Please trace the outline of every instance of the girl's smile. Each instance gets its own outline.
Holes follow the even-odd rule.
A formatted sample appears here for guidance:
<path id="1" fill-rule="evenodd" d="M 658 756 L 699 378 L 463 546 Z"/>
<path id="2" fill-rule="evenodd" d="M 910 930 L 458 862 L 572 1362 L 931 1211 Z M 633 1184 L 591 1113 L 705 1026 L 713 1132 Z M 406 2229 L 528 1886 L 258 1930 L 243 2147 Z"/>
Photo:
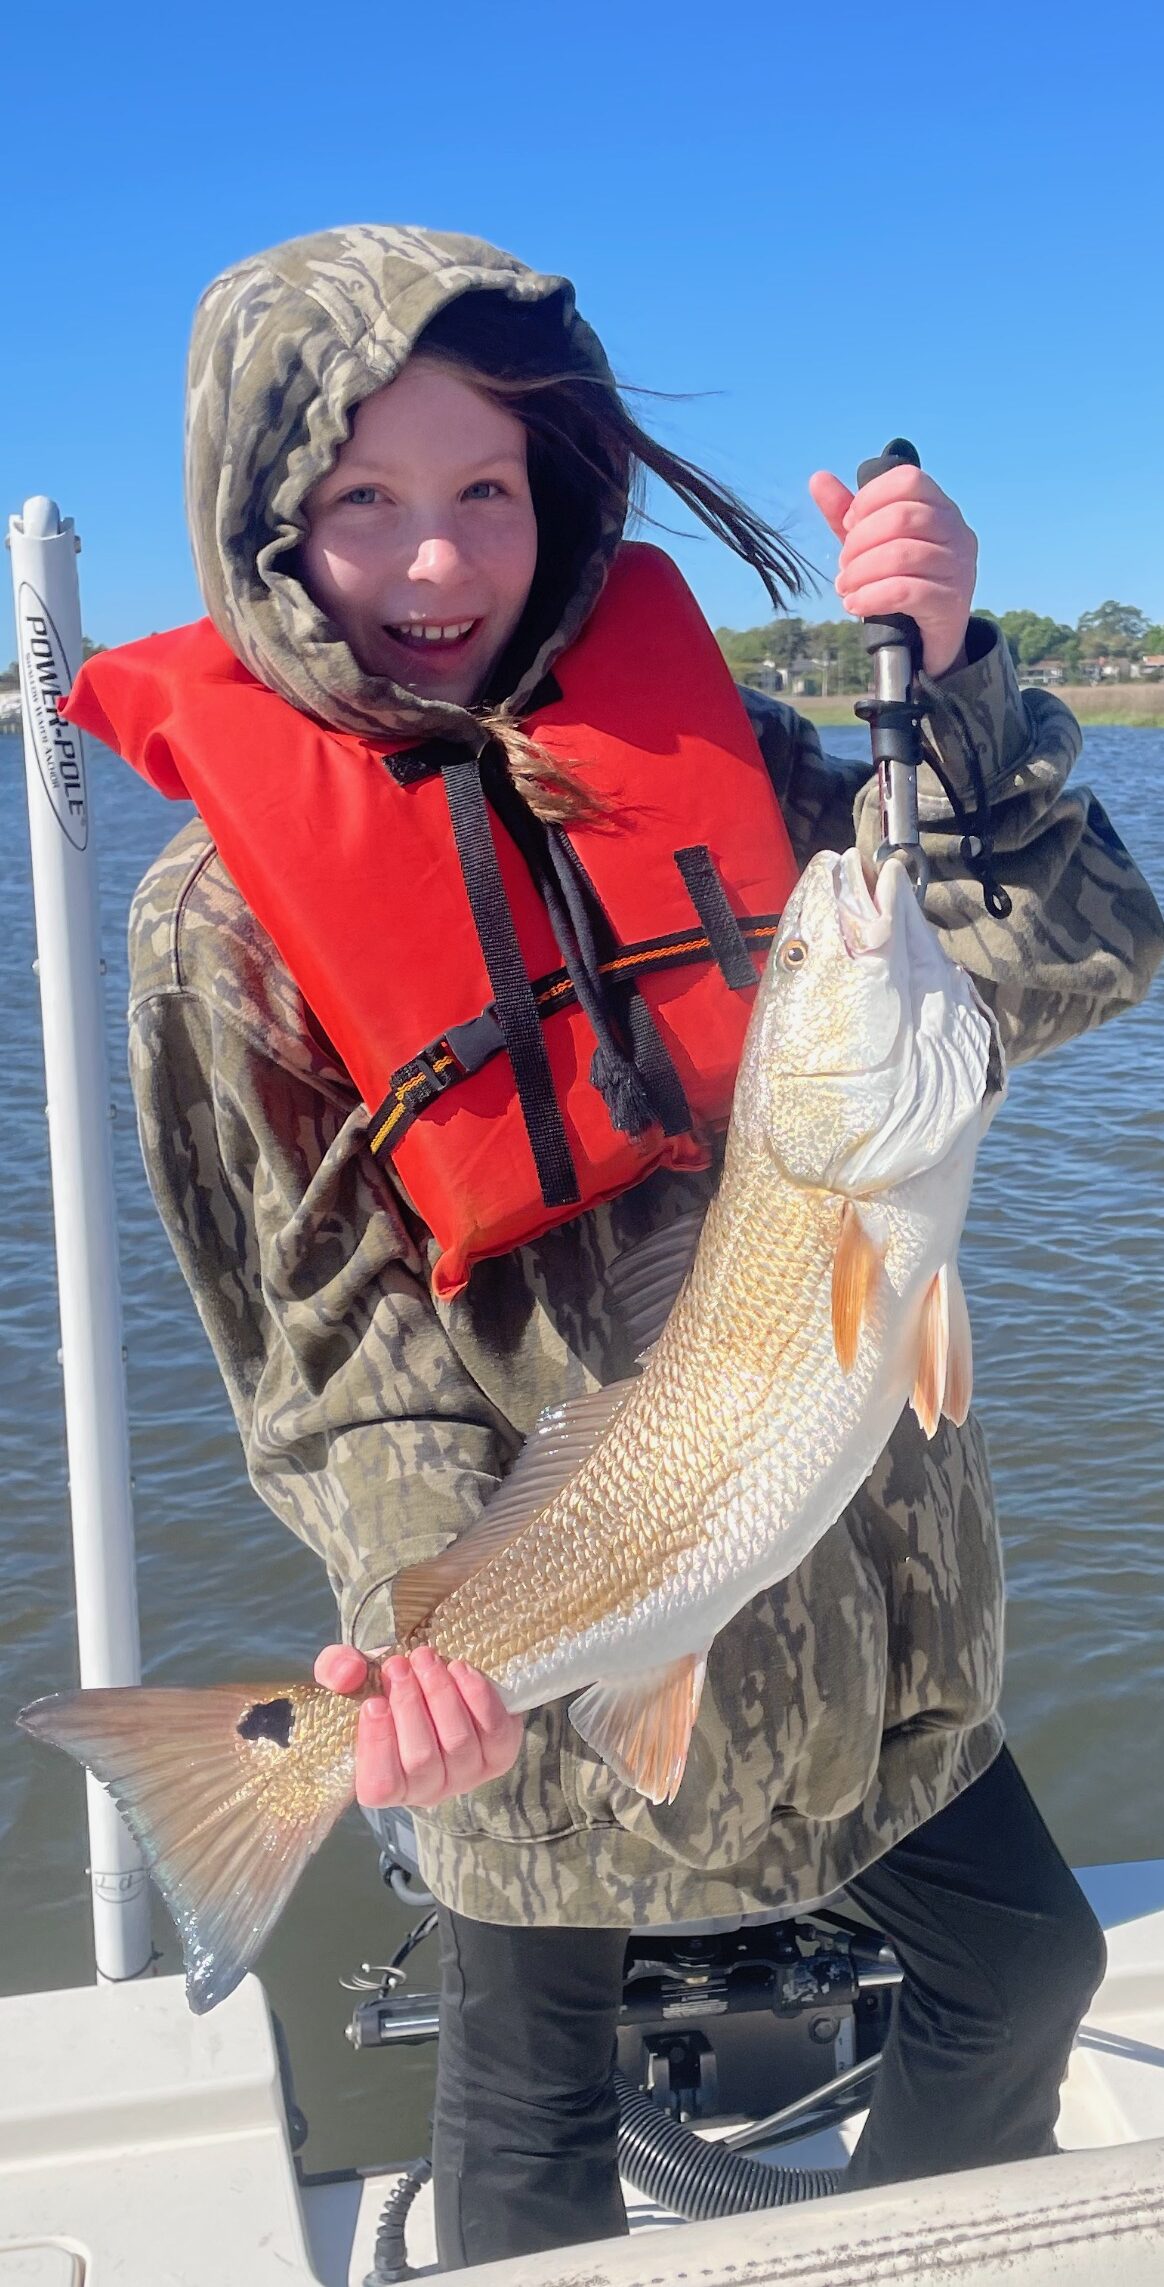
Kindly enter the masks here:
<path id="1" fill-rule="evenodd" d="M 301 552 L 304 581 L 315 601 L 330 616 L 365 672 L 386 676 L 420 696 L 466 706 L 478 695 L 518 625 L 533 581 L 539 539 L 527 474 L 525 430 L 520 422 L 440 364 L 421 355 L 411 360 L 397 380 L 361 403 L 333 467 L 307 497 L 308 535 Z"/>

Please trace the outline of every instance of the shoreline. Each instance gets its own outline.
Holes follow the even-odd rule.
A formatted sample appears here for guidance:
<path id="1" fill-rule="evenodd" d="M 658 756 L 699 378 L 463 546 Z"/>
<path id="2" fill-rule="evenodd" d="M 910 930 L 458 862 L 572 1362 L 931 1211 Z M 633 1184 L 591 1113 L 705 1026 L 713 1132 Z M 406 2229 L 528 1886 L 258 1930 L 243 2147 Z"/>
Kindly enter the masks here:
<path id="1" fill-rule="evenodd" d="M 1069 708 L 1081 725 L 1164 729 L 1164 681 L 1157 683 L 1139 683 L 1096 685 L 1033 685 L 1028 687 L 1048 690 Z M 781 692 L 775 695 L 820 728 L 849 726 L 859 721 L 852 711 L 860 692 L 825 698 Z M 22 727 L 18 711 L 0 713 L 0 735 L 20 735 Z"/>
<path id="2" fill-rule="evenodd" d="M 1164 683 L 1136 683 L 1123 685 L 1027 686 L 1048 690 L 1052 696 L 1061 699 L 1083 726 L 1098 726 L 1164 729 Z M 859 693 L 826 698 L 780 693 L 776 695 L 819 727 L 838 727 L 857 723 L 853 708 Z"/>

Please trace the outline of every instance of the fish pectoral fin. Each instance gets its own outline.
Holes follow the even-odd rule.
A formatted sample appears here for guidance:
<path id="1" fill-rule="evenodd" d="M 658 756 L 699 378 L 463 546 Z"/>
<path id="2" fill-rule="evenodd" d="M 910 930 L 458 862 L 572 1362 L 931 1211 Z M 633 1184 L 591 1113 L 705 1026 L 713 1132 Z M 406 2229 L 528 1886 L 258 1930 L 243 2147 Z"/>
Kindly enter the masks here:
<path id="1" fill-rule="evenodd" d="M 439 1604 L 481 1570 L 546 1508 L 587 1457 L 636 1383 L 626 1379 L 543 1411 L 507 1477 L 503 1479 L 475 1522 L 438 1556 L 402 1570 L 394 1579 L 391 1592 L 397 1638 L 402 1647 L 424 1639 L 421 1633 Z"/>
<path id="2" fill-rule="evenodd" d="M 923 1302 L 918 1362 L 910 1402 L 927 1439 L 933 1437 L 943 1413 L 959 1427 L 966 1419 L 971 1401 L 973 1381 L 971 1331 L 965 1296 L 956 1263 L 944 1264 L 931 1282 Z"/>
<path id="3" fill-rule="evenodd" d="M 262 1684 L 186 1689 L 132 1687 L 86 1690 L 42 1699 L 20 1713 L 19 1722 L 31 1735 L 65 1750 L 107 1788 L 139 1844 L 180 1934 L 190 2008 L 201 2015 L 229 1995 L 249 1969 L 302 1871 L 354 1797 L 354 1748 L 360 1703 L 315 1686 Z"/>
<path id="4" fill-rule="evenodd" d="M 592 1685 L 569 1705 L 570 1721 L 619 1778 L 656 1803 L 675 1799 L 685 1770 L 692 1730 L 697 1716 L 706 1670 L 707 1654 L 687 1654 L 666 1667 L 650 1671 L 634 1682 Z"/>
<path id="5" fill-rule="evenodd" d="M 857 1205 L 851 1200 L 845 1201 L 834 1259 L 831 1298 L 832 1331 L 837 1359 L 843 1371 L 848 1374 L 855 1362 L 861 1329 L 884 1264 L 884 1250 L 870 1236 Z"/>

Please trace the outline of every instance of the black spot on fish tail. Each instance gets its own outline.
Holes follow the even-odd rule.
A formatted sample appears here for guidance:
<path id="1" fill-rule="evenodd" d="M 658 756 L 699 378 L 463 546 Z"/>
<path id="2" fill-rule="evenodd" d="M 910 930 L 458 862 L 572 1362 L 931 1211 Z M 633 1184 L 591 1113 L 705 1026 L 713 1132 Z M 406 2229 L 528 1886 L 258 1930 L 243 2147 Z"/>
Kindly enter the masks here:
<path id="1" fill-rule="evenodd" d="M 270 1701 L 253 1704 L 236 1726 L 238 1736 L 249 1741 L 268 1740 L 285 1749 L 289 1746 L 294 1722 L 294 1710 L 291 1699 L 280 1697 Z"/>

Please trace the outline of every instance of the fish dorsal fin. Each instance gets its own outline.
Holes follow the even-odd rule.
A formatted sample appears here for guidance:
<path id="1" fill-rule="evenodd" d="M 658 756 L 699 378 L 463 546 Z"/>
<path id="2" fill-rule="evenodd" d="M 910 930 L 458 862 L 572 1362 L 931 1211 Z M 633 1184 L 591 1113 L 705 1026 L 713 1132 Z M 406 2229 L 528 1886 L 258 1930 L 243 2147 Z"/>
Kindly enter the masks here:
<path id="1" fill-rule="evenodd" d="M 917 1369 L 910 1403 L 927 1438 L 932 1438 L 943 1413 L 959 1427 L 966 1419 L 972 1395 L 972 1349 L 969 1317 L 957 1264 L 943 1265 L 931 1282 L 923 1304 Z"/>
<path id="2" fill-rule="evenodd" d="M 868 1233 L 858 1207 L 850 1200 L 845 1200 L 833 1268 L 831 1303 L 833 1338 L 837 1359 L 846 1374 L 855 1362 L 861 1328 L 883 1266 L 884 1253 Z"/>
<path id="3" fill-rule="evenodd" d="M 612 1312 L 628 1331 L 636 1357 L 648 1351 L 659 1338 L 693 1262 L 703 1224 L 704 1209 L 686 1212 L 675 1221 L 620 1253 L 606 1273 L 606 1294 Z"/>
<path id="4" fill-rule="evenodd" d="M 481 1570 L 549 1504 L 585 1460 L 636 1383 L 628 1379 L 543 1411 L 511 1470 L 476 1521 L 438 1556 L 401 1571 L 391 1586 L 397 1638 L 402 1647 L 424 1640 L 420 1633 L 439 1603 Z"/>
<path id="5" fill-rule="evenodd" d="M 316 1686 L 264 1684 L 185 1689 L 133 1687 L 83 1690 L 37 1701 L 19 1716 L 23 1729 L 70 1754 L 107 1788 L 137 1839 L 181 1937 L 189 2005 L 200 2015 L 228 1996 L 249 1969 L 305 1866 L 354 1797 L 355 1742 L 361 1696 L 340 1696 Z"/>
<path id="6" fill-rule="evenodd" d="M 685 1770 L 692 1730 L 697 1716 L 706 1669 L 706 1653 L 685 1655 L 666 1667 L 649 1671 L 637 1680 L 615 1684 L 595 1684 L 569 1704 L 570 1721 L 619 1778 L 656 1803 L 675 1799 Z"/>

